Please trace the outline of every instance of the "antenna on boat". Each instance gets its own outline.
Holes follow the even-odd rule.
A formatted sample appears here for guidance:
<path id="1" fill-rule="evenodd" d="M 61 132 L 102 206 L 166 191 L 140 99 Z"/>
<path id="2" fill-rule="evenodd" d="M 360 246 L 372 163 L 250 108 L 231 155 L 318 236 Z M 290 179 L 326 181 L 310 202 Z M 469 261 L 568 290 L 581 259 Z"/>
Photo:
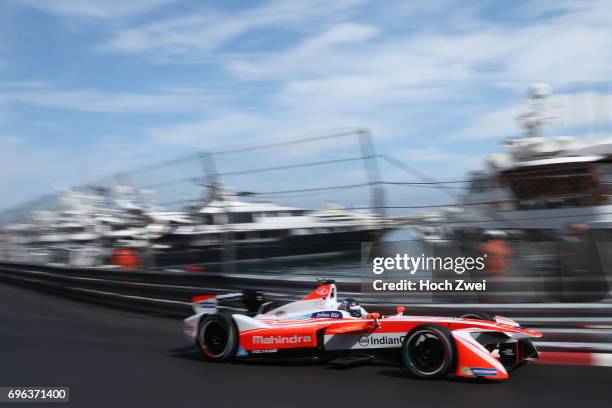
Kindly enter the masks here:
<path id="1" fill-rule="evenodd" d="M 528 96 L 530 100 L 530 105 L 528 111 L 518 116 L 518 120 L 522 127 L 526 130 L 528 137 L 532 138 L 540 136 L 540 127 L 552 118 L 544 116 L 545 105 L 547 98 L 551 93 L 551 89 L 549 85 L 544 83 L 534 83 L 528 89 Z"/>
<path id="2" fill-rule="evenodd" d="M 220 199 L 219 195 L 221 188 L 220 189 L 221 184 L 219 180 L 219 176 L 212 153 L 204 152 L 199 153 L 199 157 L 204 175 L 202 181 L 197 184 L 209 189 L 203 193 L 203 201 L 207 202 L 216 199 Z"/>
<path id="3" fill-rule="evenodd" d="M 363 162 L 365 167 L 366 175 L 371 191 L 371 196 L 372 208 L 381 218 L 385 216 L 385 201 L 384 188 L 381 182 L 381 176 L 377 160 L 378 157 L 375 150 L 370 131 L 367 129 L 359 128 L 356 133 L 358 138 Z"/>
<path id="4" fill-rule="evenodd" d="M 222 256 L 223 261 L 222 266 L 227 272 L 235 272 L 235 261 L 236 257 L 232 230 L 228 226 L 229 222 L 228 215 L 228 207 L 230 203 L 227 192 L 223 188 L 219 178 L 219 174 L 212 153 L 202 151 L 199 155 L 204 175 L 201 185 L 208 188 L 208 197 L 203 197 L 204 202 L 211 202 L 217 200 L 221 202 L 222 209 L 225 214 L 222 218 L 223 225 L 226 225 L 226 231 L 223 235 L 224 242 Z"/>

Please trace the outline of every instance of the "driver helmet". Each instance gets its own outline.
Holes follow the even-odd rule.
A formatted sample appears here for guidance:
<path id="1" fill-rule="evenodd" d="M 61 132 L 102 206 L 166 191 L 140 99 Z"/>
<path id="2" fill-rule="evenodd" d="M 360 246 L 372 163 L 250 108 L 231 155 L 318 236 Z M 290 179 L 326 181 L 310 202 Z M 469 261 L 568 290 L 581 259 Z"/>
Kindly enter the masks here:
<path id="1" fill-rule="evenodd" d="M 358 302 L 353 298 L 347 298 L 343 300 L 342 300 L 339 305 L 338 310 L 343 310 L 349 313 L 351 316 L 356 317 L 362 317 L 361 307 L 360 306 Z"/>

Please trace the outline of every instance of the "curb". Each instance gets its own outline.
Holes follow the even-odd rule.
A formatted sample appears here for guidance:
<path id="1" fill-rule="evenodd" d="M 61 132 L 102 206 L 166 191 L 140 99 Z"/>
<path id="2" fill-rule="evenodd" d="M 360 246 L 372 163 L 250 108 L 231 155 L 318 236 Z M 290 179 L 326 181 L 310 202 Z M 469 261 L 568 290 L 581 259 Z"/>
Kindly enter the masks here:
<path id="1" fill-rule="evenodd" d="M 600 353 L 578 352 L 567 352 L 539 351 L 539 358 L 534 360 L 535 364 L 556 365 L 590 366 L 612 367 L 612 353 Z"/>

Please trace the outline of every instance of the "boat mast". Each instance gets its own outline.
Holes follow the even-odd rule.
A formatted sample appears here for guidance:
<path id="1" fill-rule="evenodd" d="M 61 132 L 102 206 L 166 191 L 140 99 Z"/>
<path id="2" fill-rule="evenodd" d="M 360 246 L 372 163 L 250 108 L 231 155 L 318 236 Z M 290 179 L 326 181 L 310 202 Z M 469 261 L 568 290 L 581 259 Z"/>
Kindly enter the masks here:
<path id="1" fill-rule="evenodd" d="M 228 209 L 229 202 L 219 180 L 219 174 L 212 153 L 202 152 L 199 155 L 204 175 L 204 179 L 203 183 L 204 187 L 208 187 L 208 192 L 205 192 L 204 203 L 209 203 L 213 201 L 217 201 L 221 203 L 222 207 L 222 215 L 221 219 L 225 232 L 221 235 L 223 236 L 222 267 L 225 272 L 235 272 L 235 262 L 236 256 L 232 229 L 229 220 L 230 213 Z"/>
<path id="2" fill-rule="evenodd" d="M 365 167 L 367 180 L 371 190 L 371 205 L 374 212 L 380 216 L 381 223 L 385 213 L 385 204 L 384 187 L 381 181 L 381 176 L 377 161 L 377 157 L 371 135 L 370 131 L 366 129 L 358 129 L 357 134 L 360 145 L 362 157 Z"/>
<path id="3" fill-rule="evenodd" d="M 528 90 L 528 96 L 530 100 L 530 105 L 528 111 L 518 116 L 518 120 L 520 124 L 525 130 L 529 138 L 541 137 L 541 128 L 550 118 L 544 116 L 544 112 L 547 98 L 550 94 L 551 90 L 549 85 L 541 83 L 531 85 Z"/>

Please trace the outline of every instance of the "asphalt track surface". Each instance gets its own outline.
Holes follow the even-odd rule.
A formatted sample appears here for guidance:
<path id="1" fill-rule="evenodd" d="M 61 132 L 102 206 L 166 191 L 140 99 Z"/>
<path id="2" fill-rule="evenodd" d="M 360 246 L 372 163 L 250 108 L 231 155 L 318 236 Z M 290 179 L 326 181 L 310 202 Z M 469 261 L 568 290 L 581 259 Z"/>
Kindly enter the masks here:
<path id="1" fill-rule="evenodd" d="M 142 407 L 331 407 L 458 406 L 538 406 L 543 407 L 584 406 L 610 406 L 612 402 L 612 368 L 529 365 L 511 373 L 510 380 L 503 382 L 462 381 L 453 379 L 426 381 L 407 378 L 399 368 L 375 365 L 339 370 L 311 364 L 271 365 L 237 363 L 229 364 L 215 364 L 202 361 L 197 350 L 188 346 L 182 336 L 180 321 L 94 305 L 0 283 L 0 386 L 71 386 L 71 399 L 69 403 L 0 404 L 0 408 L 5 406 Z"/>

